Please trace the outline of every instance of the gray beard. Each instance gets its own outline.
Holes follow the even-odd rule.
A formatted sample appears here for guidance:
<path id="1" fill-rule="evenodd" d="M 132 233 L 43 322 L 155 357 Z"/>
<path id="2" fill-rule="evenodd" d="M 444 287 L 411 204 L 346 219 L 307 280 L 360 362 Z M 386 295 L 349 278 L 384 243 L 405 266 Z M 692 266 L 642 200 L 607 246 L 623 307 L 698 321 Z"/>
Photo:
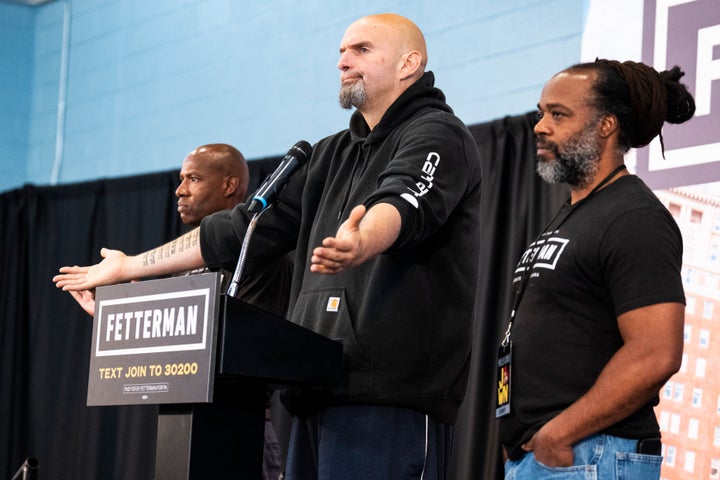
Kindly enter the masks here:
<path id="1" fill-rule="evenodd" d="M 599 166 L 600 150 L 598 139 L 595 132 L 596 122 L 591 122 L 578 134 L 570 138 L 563 146 L 563 150 L 561 153 L 558 145 L 549 141 L 545 142 L 547 146 L 554 154 L 555 158 L 549 161 L 538 160 L 536 167 L 537 172 L 543 180 L 549 183 L 564 183 L 574 188 L 582 188 L 590 184 L 596 175 Z"/>
<path id="2" fill-rule="evenodd" d="M 358 80 L 350 85 L 342 85 L 339 92 L 339 104 L 344 109 L 349 109 L 353 107 L 360 108 L 364 105 L 367 99 L 367 95 L 364 88 L 364 84 L 362 80 Z"/>

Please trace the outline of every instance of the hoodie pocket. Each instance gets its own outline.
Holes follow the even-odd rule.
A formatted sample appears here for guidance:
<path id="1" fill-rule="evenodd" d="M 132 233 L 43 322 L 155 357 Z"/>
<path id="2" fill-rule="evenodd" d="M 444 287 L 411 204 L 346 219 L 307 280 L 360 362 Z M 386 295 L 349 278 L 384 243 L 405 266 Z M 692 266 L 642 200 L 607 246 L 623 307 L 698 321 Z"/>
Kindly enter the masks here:
<path id="1" fill-rule="evenodd" d="M 330 338 L 341 342 L 343 346 L 343 367 L 347 374 L 349 394 L 354 395 L 361 394 L 368 391 L 371 387 L 371 359 L 358 342 L 354 323 L 349 311 L 346 294 L 344 288 L 325 288 L 323 289 L 301 292 L 293 311 L 291 320 L 295 323 Z"/>

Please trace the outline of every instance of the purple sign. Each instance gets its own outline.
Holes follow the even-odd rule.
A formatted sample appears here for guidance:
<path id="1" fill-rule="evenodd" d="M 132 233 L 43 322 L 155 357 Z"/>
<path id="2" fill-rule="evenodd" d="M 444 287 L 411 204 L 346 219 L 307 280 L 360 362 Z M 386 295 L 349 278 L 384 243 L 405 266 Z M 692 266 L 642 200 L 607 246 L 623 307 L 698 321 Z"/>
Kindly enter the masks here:
<path id="1" fill-rule="evenodd" d="M 696 116 L 684 124 L 676 125 L 666 124 L 663 130 L 665 154 L 663 158 L 658 138 L 648 146 L 637 151 L 637 172 L 651 188 L 658 189 L 720 181 L 720 10 L 717 0 L 644 0 L 642 61 L 660 71 L 670 69 L 677 64 L 686 74 L 680 81 L 688 86 L 696 101 Z"/>

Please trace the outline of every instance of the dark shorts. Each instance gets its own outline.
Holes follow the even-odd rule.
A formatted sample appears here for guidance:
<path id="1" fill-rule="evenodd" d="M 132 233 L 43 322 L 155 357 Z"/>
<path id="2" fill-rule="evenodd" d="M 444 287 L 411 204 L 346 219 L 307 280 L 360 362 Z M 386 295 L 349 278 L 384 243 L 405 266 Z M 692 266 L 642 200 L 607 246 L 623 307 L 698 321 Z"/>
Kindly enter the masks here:
<path id="1" fill-rule="evenodd" d="M 426 415 L 410 409 L 382 406 L 359 406 L 329 407 L 310 417 L 294 417 L 293 422 L 286 471 L 285 480 L 421 480 L 445 480 L 452 444 L 453 426 L 436 422 Z"/>

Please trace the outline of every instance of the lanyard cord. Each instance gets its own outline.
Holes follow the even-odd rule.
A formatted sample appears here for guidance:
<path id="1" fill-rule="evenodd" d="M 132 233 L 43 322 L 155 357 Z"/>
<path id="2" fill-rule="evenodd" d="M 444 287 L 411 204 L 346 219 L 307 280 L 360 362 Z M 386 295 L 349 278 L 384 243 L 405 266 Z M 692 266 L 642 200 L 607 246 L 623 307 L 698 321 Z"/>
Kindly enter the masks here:
<path id="1" fill-rule="evenodd" d="M 510 336 L 512 327 L 516 312 L 529 281 L 532 270 L 538 258 L 539 251 L 535 253 L 531 262 L 526 268 L 521 277 L 520 283 L 516 289 L 510 314 L 508 326 L 501 344 L 503 347 L 507 347 L 510 341 Z M 574 211 L 591 196 L 614 178 L 619 173 L 627 167 L 623 164 L 615 169 L 591 190 L 591 192 L 579 203 L 575 207 L 567 212 L 553 228 L 556 231 Z M 563 210 L 561 206 L 560 211 L 555 215 L 542 232 L 530 245 L 534 244 L 549 231 L 560 215 Z"/>

